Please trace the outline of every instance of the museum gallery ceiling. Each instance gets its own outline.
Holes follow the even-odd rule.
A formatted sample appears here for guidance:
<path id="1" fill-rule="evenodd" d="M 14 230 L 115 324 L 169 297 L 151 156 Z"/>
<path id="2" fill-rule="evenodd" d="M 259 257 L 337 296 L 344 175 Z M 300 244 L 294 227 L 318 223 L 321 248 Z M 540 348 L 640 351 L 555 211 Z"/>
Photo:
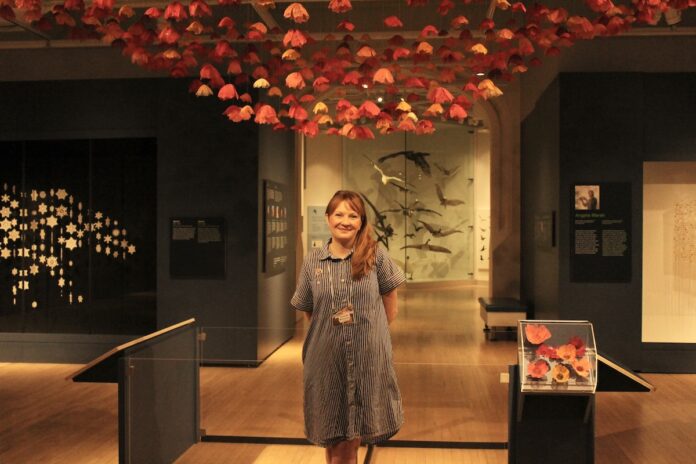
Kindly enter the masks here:
<path id="1" fill-rule="evenodd" d="M 356 138 L 374 138 L 375 133 L 404 131 L 421 134 L 434 132 L 434 120 L 466 121 L 474 102 L 503 94 L 506 83 L 578 41 L 621 34 L 675 33 L 665 27 L 678 24 L 682 32 L 693 33 L 695 0 L 586 0 L 582 2 L 547 0 L 543 3 L 463 0 L 403 0 L 397 1 L 343 0 L 291 2 L 267 0 L 228 0 L 179 2 L 94 0 L 90 1 L 0 0 L 0 48 L 115 46 L 135 65 L 190 81 L 189 91 L 200 97 L 218 98 L 228 104 L 223 114 L 233 122 L 252 121 L 313 136 L 322 132 Z"/>

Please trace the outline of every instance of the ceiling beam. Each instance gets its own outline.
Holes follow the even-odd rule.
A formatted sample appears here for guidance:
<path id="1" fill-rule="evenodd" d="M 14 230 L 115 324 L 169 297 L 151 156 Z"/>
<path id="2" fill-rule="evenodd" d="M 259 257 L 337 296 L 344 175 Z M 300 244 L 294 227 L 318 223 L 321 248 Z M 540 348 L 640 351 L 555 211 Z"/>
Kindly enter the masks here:
<path id="1" fill-rule="evenodd" d="M 106 44 L 98 40 L 81 40 L 59 39 L 51 40 L 47 38 L 43 40 L 0 41 L 0 49 L 26 49 L 49 48 L 85 48 L 110 47 L 110 44 Z M 665 27 L 645 27 L 624 32 L 617 36 L 605 37 L 609 39 L 620 40 L 621 38 L 640 37 L 673 37 L 696 36 L 696 27 L 671 28 Z M 373 41 L 385 41 L 393 37 L 394 33 L 382 31 L 367 33 Z M 326 40 L 327 33 L 312 33 L 309 35 L 319 42 L 326 42 L 330 41 L 337 42 L 342 41 L 343 34 L 338 34 L 332 39 Z M 399 34 L 407 39 L 415 39 L 420 37 L 420 31 L 407 31 Z M 272 34 L 267 37 L 273 40 L 282 40 L 282 35 Z M 435 41 L 447 38 L 438 36 L 423 39 L 429 41 Z M 238 43 L 243 44 L 255 41 L 241 40 L 229 41 L 233 44 Z M 202 41 L 196 40 L 205 43 L 214 43 L 214 40 Z M 448 37 L 457 37 L 451 35 Z"/>
<path id="2" fill-rule="evenodd" d="M 257 0 L 253 0 L 250 2 L 252 7 L 268 28 L 270 30 L 276 29 L 278 30 L 282 30 L 279 25 L 271 14 L 268 10 L 268 7 L 261 4 Z"/>

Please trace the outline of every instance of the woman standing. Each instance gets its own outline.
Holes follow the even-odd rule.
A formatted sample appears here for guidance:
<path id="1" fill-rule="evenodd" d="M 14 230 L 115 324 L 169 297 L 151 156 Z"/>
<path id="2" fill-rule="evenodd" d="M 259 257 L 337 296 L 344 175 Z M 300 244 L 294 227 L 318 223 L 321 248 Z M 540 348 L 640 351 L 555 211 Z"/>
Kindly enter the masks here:
<path id="1" fill-rule="evenodd" d="M 337 191 L 326 208 L 326 216 L 331 234 L 329 244 L 310 252 L 304 261 L 296 291 L 290 303 L 298 310 L 305 311 L 310 323 L 303 349 L 305 433 L 311 442 L 326 448 L 327 464 L 354 464 L 357 459 L 357 450 L 361 442 L 374 443 L 385 440 L 397 433 L 403 422 L 401 399 L 392 362 L 392 349 L 388 325 L 397 315 L 397 287 L 405 281 L 403 273 L 383 249 L 378 246 L 366 217 L 365 206 L 359 194 L 349 191 Z"/>

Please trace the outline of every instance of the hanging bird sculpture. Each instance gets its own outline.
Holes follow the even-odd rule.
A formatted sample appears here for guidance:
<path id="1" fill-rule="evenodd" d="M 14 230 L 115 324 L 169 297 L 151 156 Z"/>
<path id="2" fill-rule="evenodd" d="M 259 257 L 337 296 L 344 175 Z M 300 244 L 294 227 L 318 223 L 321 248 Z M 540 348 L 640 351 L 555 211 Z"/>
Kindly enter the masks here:
<path id="1" fill-rule="evenodd" d="M 456 206 L 465 204 L 465 201 L 456 199 L 449 199 L 445 197 L 443 192 L 440 186 L 436 183 L 436 191 L 441 205 L 445 207 L 450 206 Z"/>
<path id="2" fill-rule="evenodd" d="M 380 174 L 381 178 L 381 183 L 384 185 L 391 185 L 397 188 L 402 191 L 413 192 L 413 190 L 409 189 L 407 185 L 412 185 L 407 183 L 406 181 L 398 177 L 394 176 L 390 176 L 386 175 L 382 169 L 368 157 L 363 154 L 363 155 L 370 163 L 375 170 Z"/>
<path id="3" fill-rule="evenodd" d="M 375 214 L 375 219 L 374 226 L 377 234 L 377 238 L 379 242 L 383 243 L 386 248 L 389 249 L 389 239 L 395 235 L 396 235 L 392 225 L 387 223 L 386 219 L 386 215 L 382 214 L 370 200 L 363 193 L 359 193 Z"/>
<path id="4" fill-rule="evenodd" d="M 459 165 L 451 169 L 447 169 L 443 167 L 436 162 L 434 164 L 440 171 L 444 177 L 452 177 L 457 174 L 458 170 L 460 169 L 461 165 Z"/>
<path id="5" fill-rule="evenodd" d="M 378 160 L 379 163 L 382 163 L 388 159 L 400 156 L 403 156 L 407 159 L 415 163 L 426 175 L 431 176 L 431 170 L 430 166 L 425 157 L 430 156 L 431 153 L 417 152 L 409 150 L 392 153 L 381 157 Z"/>
<path id="6" fill-rule="evenodd" d="M 463 233 L 463 231 L 455 228 L 445 229 L 444 227 L 432 224 L 423 221 L 417 220 L 430 232 L 433 237 L 443 237 L 451 235 L 457 233 Z"/>
<path id="7" fill-rule="evenodd" d="M 401 249 L 412 248 L 419 249 L 425 251 L 429 251 L 443 253 L 451 254 L 453 252 L 447 248 L 441 246 L 433 245 L 429 245 L 430 239 L 428 239 L 425 243 L 419 244 L 407 245 L 400 248 Z"/>
<path id="8" fill-rule="evenodd" d="M 419 207 L 417 206 L 420 202 L 417 200 L 409 206 L 405 206 L 400 203 L 395 201 L 399 205 L 400 209 L 391 209 L 383 211 L 385 212 L 401 212 L 404 216 L 411 217 L 416 213 L 422 213 L 435 214 L 439 216 L 443 216 L 440 213 L 431 209 Z"/>

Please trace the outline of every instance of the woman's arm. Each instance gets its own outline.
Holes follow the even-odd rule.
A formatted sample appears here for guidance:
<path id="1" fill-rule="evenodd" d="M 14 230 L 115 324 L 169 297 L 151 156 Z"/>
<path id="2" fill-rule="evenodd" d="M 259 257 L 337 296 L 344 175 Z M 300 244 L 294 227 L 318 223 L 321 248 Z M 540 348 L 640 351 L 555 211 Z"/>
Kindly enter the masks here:
<path id="1" fill-rule="evenodd" d="M 390 324 L 397 316 L 398 312 L 397 290 L 396 288 L 385 294 L 381 296 L 384 305 L 388 323 Z"/>

